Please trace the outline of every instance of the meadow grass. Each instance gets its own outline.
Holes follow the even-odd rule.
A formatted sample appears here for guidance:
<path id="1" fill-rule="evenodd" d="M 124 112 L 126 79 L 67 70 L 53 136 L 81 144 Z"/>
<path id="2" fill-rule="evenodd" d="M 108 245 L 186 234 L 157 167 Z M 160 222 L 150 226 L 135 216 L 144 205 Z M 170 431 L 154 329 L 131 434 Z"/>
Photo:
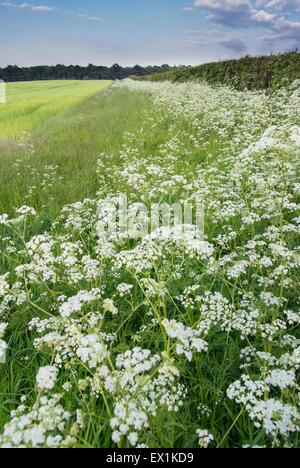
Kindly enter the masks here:
<path id="1" fill-rule="evenodd" d="M 162 118 L 161 125 L 152 127 L 147 120 L 148 113 L 155 113 L 155 107 L 151 98 L 142 92 L 133 93 L 125 89 L 108 89 L 69 106 L 58 104 L 58 111 L 39 120 L 35 115 L 37 125 L 34 131 L 22 138 L 17 124 L 12 124 L 16 140 L 20 139 L 24 143 L 18 148 L 12 145 L 2 146 L 0 184 L 0 213 L 5 212 L 11 213 L 25 202 L 39 211 L 39 216 L 28 228 L 28 236 L 39 234 L 49 229 L 63 207 L 67 204 L 94 197 L 99 189 L 99 177 L 106 177 L 105 172 L 122 164 L 121 150 L 127 145 L 129 134 L 135 135 L 139 143 L 139 153 L 141 158 L 153 154 L 180 131 L 185 135 L 182 143 L 189 155 L 186 161 L 192 171 L 212 151 L 217 150 L 214 134 L 208 135 L 208 147 L 200 151 L 194 146 L 189 134 L 191 128 L 188 122 L 178 122 L 172 129 L 173 119 L 164 113 L 157 117 Z M 24 392 L 30 399 L 37 371 L 44 362 L 32 346 L 32 340 L 28 331 L 28 322 L 37 314 L 34 307 L 21 314 L 12 314 L 10 321 L 10 358 L 8 363 L 1 368 L 0 395 L 0 428 L 8 421 L 10 412 L 14 409 Z M 81 446 L 110 446 L 107 415 L 93 400 L 88 405 L 88 411 L 91 415 L 87 432 Z M 172 446 L 177 438 L 178 428 L 171 417 L 167 426 L 161 421 L 160 445 Z M 40 101 L 45 100 L 44 93 L 50 101 L 52 85 L 49 89 L 46 83 L 32 83 L 27 85 L 28 90 L 32 89 Z M 123 191 L 129 195 L 131 190 L 118 179 L 107 176 L 106 190 Z M 15 264 L 10 262 L 4 254 L 0 266 L 0 272 L 13 271 Z M 133 328 L 124 326 L 122 331 L 126 339 L 133 334 Z M 96 164 L 99 159 L 104 167 L 103 174 L 96 171 Z M 62 86 L 58 83 L 60 96 L 69 91 L 67 86 Z M 182 168 L 182 162 L 178 160 L 178 173 Z M 26 129 L 29 129 L 31 120 L 29 116 Z M 181 430 L 187 431 L 182 422 Z"/>
<path id="2" fill-rule="evenodd" d="M 66 204 L 95 195 L 97 188 L 96 162 L 101 153 L 111 153 L 117 155 L 124 141 L 124 132 L 135 129 L 141 122 L 143 112 L 148 103 L 147 98 L 141 94 L 131 95 L 124 91 L 112 93 L 106 89 L 111 82 L 86 82 L 74 82 L 48 84 L 43 82 L 17 85 L 11 85 L 22 95 L 27 88 L 29 101 L 22 102 L 24 115 L 18 113 L 18 103 L 0 107 L 0 119 L 5 119 L 8 114 L 12 120 L 11 127 L 15 140 L 4 140 L 0 146 L 1 161 L 0 184 L 0 212 L 10 211 L 25 201 L 38 209 L 43 208 L 42 216 L 46 219 L 54 216 Z M 26 114 L 32 93 L 41 112 Z M 3 124 L 0 128 L 0 143 L 5 134 L 6 125 L 10 129 L 10 124 Z M 20 126 L 31 130 L 30 134 L 21 135 Z M 104 92 L 95 95 L 101 88 Z M 48 104 L 43 108 L 43 101 Z M 84 99 L 85 95 L 91 96 Z M 35 128 L 33 132 L 33 120 Z"/>
<path id="3" fill-rule="evenodd" d="M 0 368 L 0 445 L 84 447 L 184 447 L 299 446 L 299 389 L 296 373 L 299 368 L 299 209 L 299 108 L 300 94 L 295 87 L 270 97 L 260 93 L 240 93 L 224 87 L 213 88 L 204 84 L 183 85 L 136 83 L 130 81 L 118 84 L 52 116 L 33 132 L 23 148 L 3 151 L 0 194 L 1 261 L 0 268 L 0 349 L 8 343 L 8 359 Z M 172 236 L 172 230 L 163 228 L 144 238 L 136 238 L 131 231 L 98 233 L 99 218 L 110 226 L 110 213 L 120 193 L 128 195 L 134 226 L 138 230 L 142 220 L 134 218 L 135 204 L 142 202 L 149 208 L 158 202 L 204 201 L 206 210 L 205 237 Z M 23 414 L 30 414 L 31 421 L 20 429 Z M 1 437 L 1 428 L 11 419 L 10 423 Z M 14 209 L 24 204 L 28 205 L 15 214 Z M 26 405 L 10 416 L 20 403 Z M 44 421 L 39 414 L 51 414 Z M 5 333 L 2 322 L 9 324 Z"/>
<path id="4" fill-rule="evenodd" d="M 0 107 L 1 124 L 0 137 L 13 136 L 13 140 L 2 139 L 3 144 L 0 148 L 1 165 L 0 182 L 0 213 L 5 212 L 11 213 L 25 202 L 39 211 L 39 217 L 31 227 L 30 234 L 36 234 L 45 231 L 56 218 L 62 207 L 67 204 L 95 196 L 99 186 L 99 177 L 96 170 L 96 163 L 103 153 L 109 156 L 108 167 L 119 163 L 121 147 L 126 141 L 126 133 L 140 131 L 145 115 L 145 109 L 150 110 L 153 105 L 152 101 L 143 93 L 132 93 L 121 89 L 111 92 L 109 88 L 110 82 L 90 84 L 94 82 L 40 82 L 8 85 L 9 105 Z M 1 402 L 0 409 L 0 428 L 4 424 L 21 393 L 28 386 L 27 392 L 39 366 L 37 355 L 32 349 L 32 344 L 26 335 L 29 316 L 12 316 L 13 330 L 11 338 L 12 349 L 17 351 L 10 361 L 11 365 L 3 372 L 0 387 Z M 159 129 L 153 133 L 149 127 L 148 135 L 143 144 L 145 153 L 153 151 L 170 137 L 165 128 Z M 0 269 L 3 273 L 14 266 L 8 266 L 3 255 Z M 30 349 L 30 360 L 22 363 L 21 354 Z M 111 184 L 118 188 L 119 182 L 115 179 Z M 30 105 L 35 99 L 36 113 Z M 11 122 L 4 123 L 7 117 Z"/>

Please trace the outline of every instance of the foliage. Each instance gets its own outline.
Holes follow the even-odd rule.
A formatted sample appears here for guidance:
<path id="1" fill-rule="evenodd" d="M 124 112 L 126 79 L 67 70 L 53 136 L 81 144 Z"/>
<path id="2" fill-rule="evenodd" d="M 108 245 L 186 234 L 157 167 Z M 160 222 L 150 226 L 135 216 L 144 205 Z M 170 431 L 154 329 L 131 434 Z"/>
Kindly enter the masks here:
<path id="1" fill-rule="evenodd" d="M 219 84 L 232 86 L 237 89 L 242 90 L 277 89 L 282 86 L 290 84 L 295 80 L 300 78 L 300 52 L 293 52 L 276 55 L 257 57 L 246 56 L 238 60 L 230 60 L 200 65 L 195 67 L 180 67 L 165 73 L 149 75 L 143 79 L 152 81 L 160 81 L 167 80 L 173 82 L 180 82 L 202 80 L 214 85 Z"/>
<path id="2" fill-rule="evenodd" d="M 86 67 L 75 65 L 66 66 L 61 64 L 54 66 L 48 66 L 20 67 L 11 65 L 4 68 L 0 69 L 0 78 L 6 82 L 26 81 L 49 80 L 118 80 L 130 77 L 131 76 L 144 76 L 150 74 L 164 72 L 170 69 L 169 65 L 140 67 L 139 65 L 132 67 L 122 67 L 116 63 L 112 67 L 98 66 L 90 64 Z"/>

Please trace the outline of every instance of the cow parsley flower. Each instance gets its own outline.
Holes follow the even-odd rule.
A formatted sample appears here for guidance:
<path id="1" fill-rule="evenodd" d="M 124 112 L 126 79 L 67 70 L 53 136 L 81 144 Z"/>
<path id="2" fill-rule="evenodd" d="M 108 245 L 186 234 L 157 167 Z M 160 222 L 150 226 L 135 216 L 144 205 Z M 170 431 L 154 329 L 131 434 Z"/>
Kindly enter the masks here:
<path id="1" fill-rule="evenodd" d="M 74 296 L 66 300 L 60 307 L 59 311 L 61 316 L 66 318 L 81 311 L 84 305 L 91 303 L 95 301 L 101 297 L 101 293 L 99 289 L 95 289 L 91 291 L 81 291 Z"/>
<path id="2" fill-rule="evenodd" d="M 41 397 L 39 401 L 31 408 L 22 405 L 12 412 L 11 419 L 4 427 L 4 431 L 0 438 L 0 448 L 55 448 L 64 446 L 64 433 L 66 430 L 66 425 L 70 418 L 70 414 L 64 410 L 60 403 L 61 395 L 55 395 L 51 398 L 45 397 Z"/>
<path id="3" fill-rule="evenodd" d="M 0 225 L 6 225 L 9 219 L 9 218 L 8 214 L 3 214 L 1 215 L 0 216 Z"/>
<path id="4" fill-rule="evenodd" d="M 259 428 L 263 427 L 266 431 L 266 433 L 275 437 L 279 434 L 286 437 L 292 432 L 299 430 L 300 414 L 296 408 L 288 404 L 285 404 L 278 400 L 270 399 L 265 401 L 261 400 L 256 402 L 249 413 L 250 418 L 254 421 L 255 425 Z"/>
<path id="5" fill-rule="evenodd" d="M 99 337 L 95 334 L 85 336 L 80 339 L 79 346 L 76 352 L 77 355 L 82 362 L 88 364 L 90 368 L 95 368 L 105 360 L 109 355 L 107 348 L 101 341 Z"/>
<path id="6" fill-rule="evenodd" d="M 214 436 L 206 430 L 197 429 L 196 433 L 199 439 L 199 444 L 200 448 L 206 448 L 213 443 L 214 439 Z"/>
<path id="7" fill-rule="evenodd" d="M 193 351 L 202 352 L 208 350 L 208 345 L 205 341 L 200 338 L 200 332 L 184 326 L 183 324 L 174 320 L 169 321 L 168 319 L 164 319 L 162 323 L 167 333 L 170 338 L 176 339 L 177 342 L 176 347 L 176 353 L 179 355 L 185 355 L 188 361 L 192 361 Z"/>
<path id="8" fill-rule="evenodd" d="M 291 387 L 295 386 L 296 382 L 296 375 L 294 371 L 288 371 L 280 369 L 276 369 L 271 372 L 271 373 L 266 379 L 266 383 L 276 387 L 278 387 L 282 390 Z"/>
<path id="9" fill-rule="evenodd" d="M 0 364 L 3 363 L 5 363 L 6 359 L 6 354 L 8 347 L 7 343 L 3 340 L 1 339 L 4 337 L 5 331 L 7 327 L 7 324 L 3 323 L 0 323 Z"/>
<path id="10" fill-rule="evenodd" d="M 37 213 L 36 213 L 35 209 L 26 205 L 25 205 L 21 207 L 17 209 L 16 208 L 16 213 L 23 216 L 36 216 Z"/>
<path id="11" fill-rule="evenodd" d="M 39 390 L 45 391 L 46 390 L 52 390 L 54 387 L 56 383 L 58 374 L 58 370 L 56 367 L 52 366 L 46 366 L 39 369 L 36 379 L 37 385 Z"/>
<path id="12" fill-rule="evenodd" d="M 112 314 L 113 315 L 118 315 L 118 310 L 114 304 L 113 300 L 109 299 L 105 299 L 103 303 L 103 308 L 105 312 L 108 312 Z"/>

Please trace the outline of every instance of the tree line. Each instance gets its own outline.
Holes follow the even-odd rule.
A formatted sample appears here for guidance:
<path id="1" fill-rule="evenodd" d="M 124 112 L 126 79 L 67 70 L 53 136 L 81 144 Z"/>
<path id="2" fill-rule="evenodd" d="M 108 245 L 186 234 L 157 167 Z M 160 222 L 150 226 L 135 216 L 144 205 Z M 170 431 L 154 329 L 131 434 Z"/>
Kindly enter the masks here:
<path id="1" fill-rule="evenodd" d="M 66 66 L 59 64 L 55 66 L 46 66 L 20 67 L 11 65 L 4 68 L 0 68 L 0 79 L 1 79 L 7 82 L 28 81 L 49 80 L 117 80 L 127 78 L 131 76 L 141 77 L 152 74 L 158 74 L 167 72 L 173 69 L 168 65 L 140 67 L 142 66 L 137 65 L 133 67 L 123 67 L 115 63 L 112 67 L 100 66 L 90 64 L 86 67 L 75 65 Z"/>

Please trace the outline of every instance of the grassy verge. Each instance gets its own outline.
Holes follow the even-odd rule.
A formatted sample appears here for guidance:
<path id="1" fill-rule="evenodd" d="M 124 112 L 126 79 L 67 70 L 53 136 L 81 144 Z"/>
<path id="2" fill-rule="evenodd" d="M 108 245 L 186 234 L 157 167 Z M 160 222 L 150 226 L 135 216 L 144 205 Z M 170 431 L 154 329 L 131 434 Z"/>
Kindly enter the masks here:
<path id="1" fill-rule="evenodd" d="M 1 366 L 0 395 L 0 446 L 53 447 L 208 447 L 299 447 L 299 237 L 300 165 L 299 90 L 296 85 L 274 94 L 243 92 L 201 84 L 144 83 L 128 81 L 117 85 L 107 92 L 53 118 L 35 134 L 37 153 L 28 153 L 31 163 L 28 178 L 29 196 L 15 180 L 20 170 L 11 170 L 16 198 L 11 204 L 7 197 L 7 210 L 24 202 L 28 205 L 10 217 L 0 214 L 1 273 L 0 278 L 0 356 L 8 346 L 7 362 Z M 167 225 L 141 238 L 135 235 L 144 223 L 149 223 L 150 209 L 159 202 L 200 202 L 205 205 L 205 238 L 188 222 L 183 231 Z M 121 193 L 127 194 L 129 223 L 126 230 L 99 229 L 99 221 L 110 228 L 114 227 L 113 209 Z M 37 190 L 32 187 L 32 170 L 40 174 L 48 164 L 49 180 L 41 177 Z M 74 200 L 57 216 L 60 207 Z"/>
<path id="2" fill-rule="evenodd" d="M 40 210 L 45 218 L 52 218 L 66 204 L 94 196 L 97 189 L 96 162 L 101 153 L 108 153 L 117 154 L 124 142 L 124 133 L 137 128 L 141 124 L 143 111 L 148 104 L 148 100 L 144 95 L 138 94 L 133 95 L 121 90 L 112 94 L 109 90 L 96 96 L 92 96 L 76 105 L 62 107 L 60 111 L 42 121 L 35 131 L 25 137 L 19 146 L 15 141 L 6 142 L 0 149 L 1 164 L 0 185 L 0 212 L 9 212 L 25 202 Z"/>

